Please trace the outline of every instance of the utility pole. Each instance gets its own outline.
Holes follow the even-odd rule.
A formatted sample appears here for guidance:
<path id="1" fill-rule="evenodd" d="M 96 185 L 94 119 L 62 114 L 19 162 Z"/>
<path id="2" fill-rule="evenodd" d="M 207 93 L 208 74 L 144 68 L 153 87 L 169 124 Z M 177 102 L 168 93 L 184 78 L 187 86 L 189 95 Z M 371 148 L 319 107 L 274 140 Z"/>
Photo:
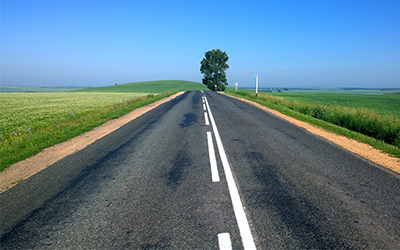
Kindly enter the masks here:
<path id="1" fill-rule="evenodd" d="M 258 93 L 258 75 L 254 75 L 254 76 L 256 80 L 256 92 L 255 96 L 257 97 Z"/>

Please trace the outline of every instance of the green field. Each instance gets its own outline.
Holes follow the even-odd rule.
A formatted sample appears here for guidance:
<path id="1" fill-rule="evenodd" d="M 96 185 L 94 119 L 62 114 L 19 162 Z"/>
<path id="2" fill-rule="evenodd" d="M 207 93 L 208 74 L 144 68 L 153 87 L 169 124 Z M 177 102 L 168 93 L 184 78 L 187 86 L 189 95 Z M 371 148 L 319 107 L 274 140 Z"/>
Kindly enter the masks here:
<path id="1" fill-rule="evenodd" d="M 395 156 L 400 157 L 400 93 L 395 93 L 378 95 L 360 94 L 293 93 L 281 92 L 271 92 L 273 93 L 259 92 L 257 99 L 254 94 L 254 90 L 246 90 L 237 92 L 230 90 L 228 94 L 242 97 L 256 102 L 296 118 L 316 125 L 341 135 L 343 135 L 371 145 L 376 148 Z"/>
<path id="2" fill-rule="evenodd" d="M 327 105 L 331 105 L 352 108 L 363 108 L 371 110 L 384 114 L 391 114 L 395 115 L 400 116 L 400 93 L 383 94 L 379 95 L 366 93 L 367 94 L 339 94 L 317 93 L 304 93 L 274 92 L 270 95 L 286 98 L 284 99 L 289 100 L 305 103 L 309 103 Z"/>
<path id="3" fill-rule="evenodd" d="M 159 81 L 153 82 L 131 83 L 99 88 L 81 89 L 77 91 L 46 93 L 0 93 L 0 172 L 12 164 L 38 153 L 45 148 L 67 140 L 92 129 L 111 119 L 117 118 L 131 111 L 136 108 L 153 102 L 177 92 L 185 90 L 195 90 L 206 89 L 203 84 L 199 83 L 183 81 Z"/>
<path id="4" fill-rule="evenodd" d="M 47 127 L 50 124 L 56 124 L 72 118 L 83 117 L 91 113 L 99 112 L 98 110 L 109 106 L 130 101 L 140 96 L 145 96 L 145 94 L 135 93 L 88 93 L 82 92 L 78 93 L 64 92 L 58 92 L 56 93 L 4 93 L 0 94 L 1 98 L 0 109 L 1 109 L 0 138 L 4 138 L 30 132 Z"/>
<path id="5" fill-rule="evenodd" d="M 360 109 L 361 108 L 372 110 L 382 114 L 392 114 L 400 117 L 400 92 L 389 92 L 374 90 L 331 90 L 317 89 L 315 90 L 298 90 L 286 92 L 287 91 L 279 92 L 268 92 L 258 91 L 261 95 L 265 94 L 283 98 L 286 100 L 302 103 L 318 104 L 330 106 L 336 106 Z M 246 89 L 238 89 L 239 92 L 254 94 L 256 90 Z M 227 88 L 230 92 L 234 93 L 236 89 L 232 88 Z"/>
<path id="6" fill-rule="evenodd" d="M 326 89 L 318 88 L 320 89 L 314 88 L 315 89 L 309 88 L 260 88 L 259 91 L 261 93 L 266 92 L 264 93 L 275 94 L 275 93 L 282 94 L 287 94 L 285 93 L 294 94 L 343 94 L 372 95 L 377 95 L 390 94 L 400 92 L 400 88 L 393 88 L 371 89 L 338 89 L 340 88 L 332 89 Z M 240 88 L 237 90 L 244 92 L 255 93 L 255 89 L 249 88 Z M 230 91 L 235 91 L 235 87 L 226 87 Z"/>
<path id="7" fill-rule="evenodd" d="M 27 92 L 31 93 L 44 92 L 60 92 L 74 90 L 80 88 L 64 87 L 52 87 L 24 86 L 8 86 L 0 85 L 0 93 L 9 92 L 7 93 Z"/>
<path id="8" fill-rule="evenodd" d="M 206 86 L 197 82 L 184 81 L 176 80 L 165 80 L 161 81 L 138 82 L 122 84 L 104 87 L 92 88 L 76 90 L 76 92 L 125 92 L 146 93 L 163 93 L 175 91 L 188 91 L 207 90 Z"/>

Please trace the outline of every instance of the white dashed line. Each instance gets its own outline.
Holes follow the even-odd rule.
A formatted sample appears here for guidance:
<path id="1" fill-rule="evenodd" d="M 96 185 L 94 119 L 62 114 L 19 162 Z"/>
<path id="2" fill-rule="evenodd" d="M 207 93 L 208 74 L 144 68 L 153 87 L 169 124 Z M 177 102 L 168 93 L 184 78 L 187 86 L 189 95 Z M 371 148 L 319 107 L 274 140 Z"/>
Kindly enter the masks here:
<path id="1" fill-rule="evenodd" d="M 215 153 L 211 132 L 207 132 L 207 137 L 209 153 L 210 164 L 211 168 L 211 172 L 212 182 L 219 182 L 220 180 L 217 165 Z"/>
<path id="2" fill-rule="evenodd" d="M 207 112 L 204 112 L 205 124 L 206 125 L 208 126 L 209 125 L 209 121 Z"/>
<path id="3" fill-rule="evenodd" d="M 232 248 L 231 241 L 229 233 L 222 233 L 218 234 L 219 249 L 222 250 L 231 250 Z"/>
<path id="4" fill-rule="evenodd" d="M 256 249 L 256 248 L 250 228 L 244 209 L 233 175 L 232 171 L 227 158 L 217 127 L 208 103 L 207 98 L 205 100 L 213 129 L 219 152 L 226 178 L 231 198 L 232 203 L 238 226 L 242 240 L 243 246 L 245 250 L 252 249 Z"/>

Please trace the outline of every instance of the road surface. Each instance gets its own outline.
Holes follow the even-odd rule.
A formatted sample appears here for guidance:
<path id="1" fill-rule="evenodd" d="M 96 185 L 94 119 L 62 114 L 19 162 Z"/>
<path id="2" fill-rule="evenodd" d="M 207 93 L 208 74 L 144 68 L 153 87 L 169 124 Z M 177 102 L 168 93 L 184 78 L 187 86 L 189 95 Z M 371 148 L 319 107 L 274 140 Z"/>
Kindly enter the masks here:
<path id="1" fill-rule="evenodd" d="M 83 150 L 65 158 L 0 195 L 1 209 L 1 249 L 55 249 L 59 248 L 78 249 L 231 249 L 288 249 L 296 248 L 333 249 L 341 248 L 400 249 L 400 176 L 355 155 L 327 141 L 247 103 L 213 92 L 187 92 L 181 96 L 151 111 L 92 144 Z"/>

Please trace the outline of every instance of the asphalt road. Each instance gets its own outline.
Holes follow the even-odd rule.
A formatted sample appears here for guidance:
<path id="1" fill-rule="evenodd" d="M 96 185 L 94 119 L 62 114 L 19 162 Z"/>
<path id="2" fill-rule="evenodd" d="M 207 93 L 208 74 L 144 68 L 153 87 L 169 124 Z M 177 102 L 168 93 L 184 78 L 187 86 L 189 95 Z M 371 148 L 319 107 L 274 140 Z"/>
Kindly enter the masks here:
<path id="1" fill-rule="evenodd" d="M 0 195 L 1 209 L 1 249 L 55 249 L 59 248 L 78 249 L 216 249 L 230 246 L 234 249 L 272 249 L 296 249 L 300 248 L 329 249 L 341 248 L 400 249 L 400 176 L 353 154 L 325 140 L 251 105 L 214 92 L 189 92 L 149 112 L 73 155 L 67 157 Z"/>

